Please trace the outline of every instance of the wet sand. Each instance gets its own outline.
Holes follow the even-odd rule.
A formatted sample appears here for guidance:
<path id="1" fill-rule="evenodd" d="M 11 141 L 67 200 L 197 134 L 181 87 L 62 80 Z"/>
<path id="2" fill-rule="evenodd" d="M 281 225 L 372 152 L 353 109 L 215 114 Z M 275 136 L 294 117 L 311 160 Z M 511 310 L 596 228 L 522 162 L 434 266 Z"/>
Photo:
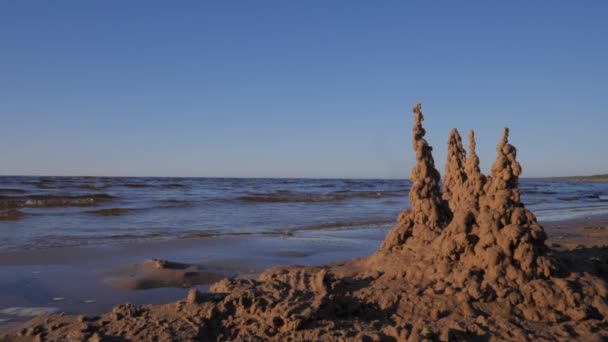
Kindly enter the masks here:
<path id="1" fill-rule="evenodd" d="M 120 244 L 92 247 L 69 247 L 34 250 L 0 251 L 0 310 L 17 307 L 33 307 L 50 308 L 69 314 L 97 315 L 109 311 L 115 306 L 127 302 L 140 305 L 169 303 L 184 298 L 192 284 L 171 284 L 170 276 L 163 274 L 156 278 L 160 283 L 149 286 L 134 285 L 133 279 L 142 275 L 135 269 L 147 260 L 158 259 L 194 265 L 211 275 L 197 279 L 195 287 L 203 292 L 208 291 L 210 284 L 225 276 L 251 277 L 272 266 L 292 264 L 312 265 L 345 260 L 372 254 L 378 247 L 387 230 L 383 229 L 360 230 L 310 231 L 297 236 L 287 237 L 258 236 L 252 235 L 197 238 L 169 241 Z M 30 316 L 19 316 L 0 313 L 0 329 L 28 320 Z"/>
<path id="2" fill-rule="evenodd" d="M 591 247 L 595 247 L 608 245 L 608 215 L 595 216 L 551 222 L 544 223 L 544 226 L 549 238 L 547 242 L 552 248 L 563 249 L 572 249 L 578 246 Z"/>

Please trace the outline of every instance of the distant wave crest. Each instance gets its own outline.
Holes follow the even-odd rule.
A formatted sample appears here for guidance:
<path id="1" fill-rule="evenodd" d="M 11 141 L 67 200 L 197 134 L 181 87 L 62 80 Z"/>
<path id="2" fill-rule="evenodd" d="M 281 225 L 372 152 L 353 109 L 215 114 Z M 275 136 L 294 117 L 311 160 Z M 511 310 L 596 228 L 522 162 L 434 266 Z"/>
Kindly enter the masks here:
<path id="1" fill-rule="evenodd" d="M 24 213 L 18 210 L 14 209 L 8 209 L 10 210 L 1 211 L 0 214 L 0 221 L 7 221 L 18 220 L 26 217 L 27 215 Z"/>
<path id="2" fill-rule="evenodd" d="M 126 208 L 104 208 L 106 209 L 102 209 L 92 210 L 86 211 L 86 213 L 94 215 L 103 216 L 119 216 L 130 213 L 131 212 L 135 210 L 136 209 Z"/>
<path id="3" fill-rule="evenodd" d="M 102 202 L 111 201 L 117 197 L 106 194 L 90 194 L 88 195 L 69 196 L 67 195 L 40 195 L 18 196 L 0 196 L 0 208 L 7 208 L 11 209 L 28 207 L 35 208 L 60 207 L 69 207 L 92 206 Z"/>
<path id="4" fill-rule="evenodd" d="M 341 201 L 356 198 L 379 198 L 399 196 L 403 196 L 406 191 L 337 191 L 326 194 L 315 194 L 289 191 L 285 190 L 281 190 L 269 193 L 251 193 L 247 195 L 238 197 L 238 200 L 245 202 L 272 203 L 293 202 L 308 203 Z"/>

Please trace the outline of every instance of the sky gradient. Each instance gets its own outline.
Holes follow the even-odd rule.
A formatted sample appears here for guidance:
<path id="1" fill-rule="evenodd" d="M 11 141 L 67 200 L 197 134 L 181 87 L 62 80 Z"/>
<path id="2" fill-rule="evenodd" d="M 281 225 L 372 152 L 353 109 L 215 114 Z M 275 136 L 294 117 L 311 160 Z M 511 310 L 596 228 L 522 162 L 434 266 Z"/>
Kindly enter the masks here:
<path id="1" fill-rule="evenodd" d="M 406 178 L 415 160 L 411 146 L 412 105 L 422 102 L 428 141 L 434 148 L 436 164 L 442 172 L 449 129 L 456 126 L 464 137 L 470 127 L 476 130 L 482 168 L 487 171 L 495 157 L 495 148 L 504 126 L 508 126 L 526 177 L 608 174 L 608 2 L 502 1 L 435 2 L 303 1 L 0 1 L 0 175 L 53 175 Z"/>

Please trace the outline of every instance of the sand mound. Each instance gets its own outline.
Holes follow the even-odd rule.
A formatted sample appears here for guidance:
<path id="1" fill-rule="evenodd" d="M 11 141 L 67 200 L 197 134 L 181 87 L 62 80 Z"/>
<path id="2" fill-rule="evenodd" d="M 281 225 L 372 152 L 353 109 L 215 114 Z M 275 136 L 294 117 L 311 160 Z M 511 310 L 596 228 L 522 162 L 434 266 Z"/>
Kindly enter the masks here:
<path id="1" fill-rule="evenodd" d="M 225 272 L 206 270 L 197 265 L 178 263 L 164 260 L 154 259 L 150 259 L 140 263 L 131 265 L 107 272 L 103 275 L 105 282 L 114 287 L 131 290 L 145 289 L 163 287 L 190 287 L 201 284 L 211 284 L 229 275 Z"/>
<path id="2" fill-rule="evenodd" d="M 191 291 L 186 301 L 164 306 L 118 306 L 112 313 L 93 319 L 52 315 L 33 320 L 15 336 L 41 336 L 52 340 L 120 338 L 131 340 L 360 340 L 364 341 L 475 340 L 600 340 L 608 338 L 608 312 L 606 283 L 598 275 L 608 261 L 608 248 L 593 249 L 593 259 L 584 250 L 555 252 L 546 247 L 544 230 L 521 202 L 518 181 L 522 169 L 516 160 L 516 149 L 508 143 L 508 129 L 504 131 L 490 177 L 480 172 L 473 131 L 469 136 L 469 157 L 456 130 L 451 131 L 448 143 L 448 160 L 442 189 L 429 144 L 425 141 L 421 105 L 414 107 L 414 147 L 417 163 L 411 174 L 410 209 L 403 211 L 379 250 L 372 256 L 343 263 L 314 267 L 281 267 L 268 270 L 255 279 L 223 279 L 212 286 L 210 295 Z"/>

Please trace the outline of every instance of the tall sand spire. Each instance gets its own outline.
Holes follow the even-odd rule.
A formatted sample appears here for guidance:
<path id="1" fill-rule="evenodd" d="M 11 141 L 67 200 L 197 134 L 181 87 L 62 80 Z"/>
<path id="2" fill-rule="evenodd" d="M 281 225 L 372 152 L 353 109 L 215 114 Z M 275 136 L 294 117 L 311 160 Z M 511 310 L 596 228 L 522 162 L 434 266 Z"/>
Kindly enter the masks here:
<path id="1" fill-rule="evenodd" d="M 469 155 L 468 160 L 456 129 L 451 131 L 448 144 L 448 159 L 443 187 L 443 195 L 448 201 L 452 210 L 444 228 L 437 235 L 422 234 L 423 238 L 419 238 L 417 232 L 434 231 L 420 228 L 423 223 L 414 219 L 422 217 L 431 217 L 441 205 L 430 205 L 426 196 L 420 196 L 420 189 L 426 189 L 428 194 L 437 195 L 440 191 L 423 188 L 421 184 L 437 185 L 433 170 L 429 172 L 428 181 L 422 182 L 425 169 L 432 165 L 421 125 L 422 116 L 418 114 L 420 107 L 415 107 L 414 145 L 417 152 L 417 164 L 411 176 L 413 184 L 410 194 L 413 210 L 401 212 L 399 224 L 390 231 L 381 248 L 367 263 L 373 267 L 395 277 L 400 277 L 433 287 L 435 293 L 456 293 L 472 302 L 479 301 L 497 303 L 508 311 L 530 320 L 541 320 L 545 314 L 552 321 L 563 319 L 560 312 L 571 312 L 567 315 L 586 317 L 581 310 L 596 310 L 607 313 L 608 306 L 597 298 L 607 291 L 596 282 L 588 288 L 594 299 L 576 302 L 573 288 L 564 285 L 562 281 L 550 281 L 557 271 L 557 263 L 545 243 L 546 235 L 533 214 L 525 208 L 520 199 L 519 180 L 522 170 L 516 159 L 516 148 L 509 143 L 509 131 L 505 128 L 497 148 L 497 156 L 492 168 L 491 176 L 486 178 L 480 171 L 474 132 L 469 132 Z M 406 267 L 385 266 L 387 258 Z M 548 303 L 560 303 L 556 309 L 548 307 Z"/>
<path id="2" fill-rule="evenodd" d="M 516 156 L 517 152 L 514 146 L 510 145 L 508 140 L 509 134 L 509 128 L 504 128 L 502 137 L 497 147 L 497 157 L 491 169 L 491 178 L 487 183 L 485 189 L 486 196 L 482 199 L 481 204 L 488 208 L 492 208 L 495 213 L 500 216 L 500 225 L 504 226 L 510 223 L 510 217 L 513 210 L 517 207 L 521 207 L 519 184 L 519 177 L 522 171 L 520 164 L 516 160 Z"/>
<path id="3" fill-rule="evenodd" d="M 423 225 L 433 230 L 438 232 L 446 225 L 450 218 L 450 213 L 445 201 L 442 199 L 440 187 L 440 173 L 436 170 L 432 152 L 432 148 L 424 138 L 426 132 L 422 126 L 424 117 L 421 111 L 421 104 L 417 103 L 413 109 L 414 116 L 413 139 L 413 146 L 416 153 L 416 164 L 411 173 L 410 178 L 412 185 L 409 196 L 411 207 L 411 217 L 414 224 Z"/>
<path id="4" fill-rule="evenodd" d="M 500 272 L 494 273 L 496 277 L 508 273 L 522 281 L 540 277 L 549 277 L 557 268 L 554 260 L 546 255 L 548 250 L 544 243 L 546 236 L 543 228 L 538 223 L 534 215 L 524 207 L 520 200 L 519 177 L 522 171 L 520 164 L 516 161 L 516 149 L 508 141 L 509 131 L 506 127 L 497 148 L 497 157 L 492 167 L 492 175 L 488 180 L 483 193 L 479 200 L 480 206 L 480 212 L 477 219 L 479 223 L 479 243 L 475 246 L 476 254 L 493 250 L 492 254 L 498 257 L 500 267 L 496 268 Z"/>
<path id="5" fill-rule="evenodd" d="M 462 144 L 462 140 L 458 130 L 454 128 L 451 131 L 448 140 L 448 150 L 447 162 L 445 168 L 445 174 L 442 186 L 443 198 L 447 201 L 452 212 L 457 211 L 463 200 L 463 194 L 462 189 L 467 179 L 467 175 L 465 170 L 466 156 L 466 152 Z"/>
<path id="6" fill-rule="evenodd" d="M 477 210 L 479 207 L 479 198 L 482 194 L 486 181 L 486 177 L 481 172 L 479 165 L 480 161 L 476 153 L 476 143 L 474 130 L 470 129 L 468 137 L 469 141 L 469 155 L 466 161 L 465 170 L 467 177 L 466 186 L 468 197 L 470 201 L 469 204 Z"/>
<path id="7" fill-rule="evenodd" d="M 416 154 L 416 163 L 410 175 L 410 179 L 412 183 L 409 195 L 411 209 L 405 209 L 399 214 L 398 221 L 399 225 L 391 231 L 381 247 L 389 249 L 403 244 L 408 238 L 413 236 L 422 241 L 429 241 L 436 237 L 447 224 L 452 216 L 447 202 L 442 198 L 440 186 L 440 175 L 436 168 L 432 154 L 432 148 L 424 138 L 426 132 L 422 125 L 424 118 L 421 109 L 422 105 L 418 103 L 413 108 L 414 119 L 413 132 L 413 148 Z"/>
<path id="8" fill-rule="evenodd" d="M 519 179 L 522 169 L 516 158 L 516 149 L 508 141 L 509 130 L 505 128 L 497 148 L 497 157 L 492 167 L 492 176 L 487 179 L 479 170 L 479 161 L 475 150 L 476 144 L 473 130 L 469 135 L 470 155 L 468 159 L 457 130 L 451 130 L 448 142 L 448 157 L 443 185 L 443 201 L 439 187 L 439 174 L 435 168 L 431 153 L 432 149 L 424 139 L 425 132 L 422 126 L 423 117 L 418 104 L 414 108 L 414 144 L 417 162 L 411 174 L 412 187 L 410 193 L 411 211 L 405 210 L 399 216 L 399 225 L 392 229 L 382 246 L 383 251 L 407 244 L 411 248 L 431 243 L 435 262 L 446 262 L 445 270 L 460 269 L 459 274 L 468 274 L 477 270 L 486 270 L 481 277 L 471 275 L 470 279 L 459 278 L 456 286 L 465 286 L 463 281 L 471 284 L 476 297 L 481 297 L 505 287 L 504 276 L 508 273 L 518 281 L 548 276 L 556 270 L 555 262 L 546 255 L 545 234 L 532 213 L 525 209 L 520 200 Z"/>

